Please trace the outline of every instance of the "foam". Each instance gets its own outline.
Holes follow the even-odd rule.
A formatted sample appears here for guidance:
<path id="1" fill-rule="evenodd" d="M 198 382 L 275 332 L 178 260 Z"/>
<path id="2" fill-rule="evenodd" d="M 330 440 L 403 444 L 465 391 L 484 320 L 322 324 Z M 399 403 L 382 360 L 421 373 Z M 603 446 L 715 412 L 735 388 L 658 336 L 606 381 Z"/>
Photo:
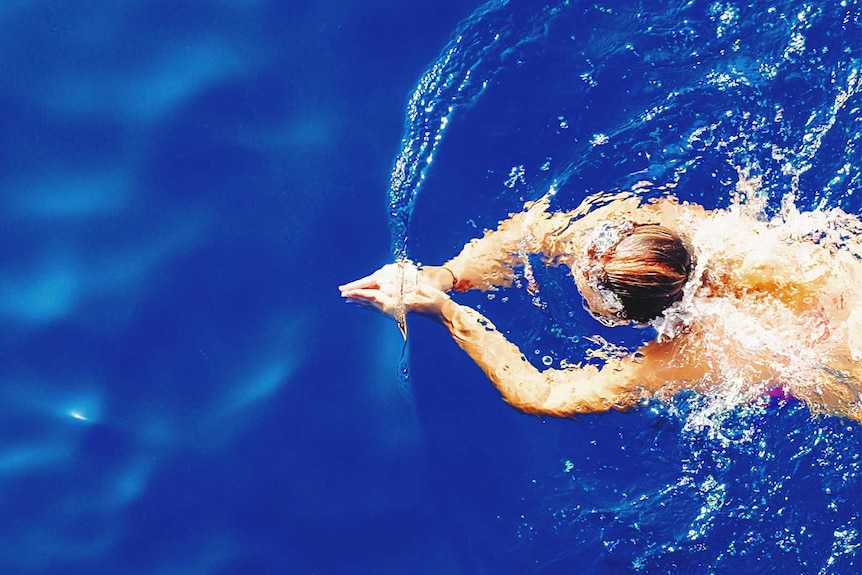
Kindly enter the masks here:
<path id="1" fill-rule="evenodd" d="M 654 323 L 659 339 L 670 340 L 684 330 L 697 331 L 680 350 L 680 362 L 695 357 L 706 365 L 711 376 L 700 387 L 724 407 L 731 408 L 760 396 L 777 382 L 795 396 L 806 400 L 815 411 L 861 412 L 859 376 L 859 325 L 862 319 L 862 227 L 858 218 L 839 209 L 799 212 L 792 196 L 787 196 L 777 216 L 767 217 L 760 202 L 739 200 L 728 209 L 683 222 L 679 233 L 690 240 L 696 265 L 682 299 Z"/>

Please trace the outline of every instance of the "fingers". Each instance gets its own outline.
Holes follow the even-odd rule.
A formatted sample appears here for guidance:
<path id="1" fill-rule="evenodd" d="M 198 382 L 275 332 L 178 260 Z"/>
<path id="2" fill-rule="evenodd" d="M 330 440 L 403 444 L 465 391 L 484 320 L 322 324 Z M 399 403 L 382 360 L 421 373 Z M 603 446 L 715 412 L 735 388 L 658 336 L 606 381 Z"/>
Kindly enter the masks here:
<path id="1" fill-rule="evenodd" d="M 376 300 L 381 299 L 382 293 L 379 289 L 373 288 L 356 288 L 358 289 L 344 290 L 342 292 L 342 296 L 348 299 L 355 300 Z"/>
<path id="2" fill-rule="evenodd" d="M 359 289 L 369 289 L 367 288 L 375 289 L 379 288 L 379 284 L 376 278 L 376 273 L 339 286 L 339 290 L 343 293 Z"/>
<path id="3" fill-rule="evenodd" d="M 396 276 L 396 271 L 398 268 L 398 264 L 387 264 L 369 275 L 340 286 L 339 289 L 342 293 L 359 289 L 380 289 L 382 285 L 393 280 Z"/>
<path id="4" fill-rule="evenodd" d="M 373 273 L 367 276 L 339 286 L 342 295 L 350 291 L 354 291 L 360 289 L 378 289 L 389 292 L 394 291 L 392 286 L 402 286 L 405 284 L 417 284 L 420 276 L 418 267 L 412 262 L 408 260 L 399 260 L 399 261 L 385 265 Z"/>
<path id="5" fill-rule="evenodd" d="M 356 289 L 342 292 L 342 296 L 351 302 L 373 308 L 387 314 L 395 307 L 391 297 L 376 289 Z"/>
<path id="6" fill-rule="evenodd" d="M 372 301 L 355 299 L 345 298 L 344 302 L 352 305 L 356 305 L 363 308 L 378 311 L 380 310 L 371 302 Z"/>

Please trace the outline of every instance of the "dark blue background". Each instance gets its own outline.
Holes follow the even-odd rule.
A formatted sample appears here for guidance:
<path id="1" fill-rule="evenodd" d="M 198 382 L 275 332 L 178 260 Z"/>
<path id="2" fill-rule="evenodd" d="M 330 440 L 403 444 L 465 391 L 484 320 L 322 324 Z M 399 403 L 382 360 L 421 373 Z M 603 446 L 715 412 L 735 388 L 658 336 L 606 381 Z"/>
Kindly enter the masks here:
<path id="1" fill-rule="evenodd" d="M 570 420 L 541 420 L 508 409 L 484 377 L 437 327 L 420 320 L 411 324 L 412 384 L 398 381 L 402 342 L 391 321 L 343 305 L 335 288 L 391 259 L 387 197 L 390 169 L 399 151 L 407 96 L 477 2 L 121 2 L 18 2 L 0 5 L 0 120 L 0 217 L 0 573 L 308 573 L 588 573 L 815 572 L 829 561 L 845 572 L 857 571 L 860 509 L 860 426 L 835 418 L 813 419 L 799 402 L 769 402 L 728 419 L 720 430 L 685 429 L 692 397 L 670 406 Z M 536 45 L 501 46 L 500 69 L 486 94 L 458 110 L 417 206 L 410 253 L 435 263 L 528 198 L 536 197 L 573 161 L 559 203 L 573 205 L 590 190 L 622 188 L 644 177 L 656 183 L 684 180 L 689 200 L 725 206 L 740 161 L 758 157 L 771 201 L 788 191 L 784 163 L 805 164 L 804 154 L 771 160 L 768 143 L 787 153 L 826 118 L 851 64 L 858 67 L 858 7 L 828 11 L 808 6 L 807 52 L 783 54 L 804 5 L 788 0 L 777 13 L 721 2 L 641 3 L 636 10 L 573 2 Z M 576 293 L 552 269 L 540 278 L 549 307 L 539 311 L 514 289 L 508 306 L 475 293 L 462 298 L 505 324 L 513 338 L 562 356 L 581 354 L 584 341 L 569 348 L 547 338 L 550 325 L 582 334 L 582 323 L 557 321 L 579 307 Z M 860 141 L 858 94 L 839 115 L 801 189 L 808 208 L 823 197 L 857 214 L 862 196 L 841 193 L 860 184 L 857 164 L 828 186 Z M 514 0 L 502 12 L 520 24 L 537 13 L 536 2 Z M 511 189 L 502 185 L 511 166 L 525 163 L 528 178 Z M 648 121 L 637 117 L 677 89 L 682 95 Z M 754 84 L 703 81 L 712 71 L 753 78 Z M 611 133 L 610 146 L 589 146 L 595 132 Z M 684 138 L 715 121 L 702 142 Z M 763 62 L 780 70 L 775 79 L 760 73 Z M 538 169 L 552 155 L 552 170 Z"/>
<path id="2" fill-rule="evenodd" d="M 440 573 L 451 571 L 451 550 L 428 491 L 421 433 L 396 378 L 401 338 L 384 319 L 345 308 L 335 287 L 385 262 L 391 253 L 385 195 L 393 159 L 398 150 L 407 95 L 470 6 L 460 2 L 381 2 L 10 2 L 0 7 L 2 160 L 0 302 L 2 344 L 0 447 L 0 573 Z"/>

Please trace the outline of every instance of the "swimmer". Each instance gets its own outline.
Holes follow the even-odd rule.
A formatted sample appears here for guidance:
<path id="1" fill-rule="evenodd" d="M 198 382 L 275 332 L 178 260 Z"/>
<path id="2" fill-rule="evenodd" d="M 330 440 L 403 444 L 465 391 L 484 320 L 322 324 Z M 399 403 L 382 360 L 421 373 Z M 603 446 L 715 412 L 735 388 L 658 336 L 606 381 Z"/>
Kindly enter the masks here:
<path id="1" fill-rule="evenodd" d="M 549 195 L 531 204 L 465 245 L 459 254 L 441 266 L 418 267 L 407 261 L 387 265 L 368 276 L 339 287 L 343 297 L 398 319 L 411 312 L 438 321 L 495 385 L 506 402 L 528 414 L 562 416 L 636 407 L 651 398 L 667 399 L 682 390 L 732 397 L 737 404 L 776 394 L 800 398 L 812 411 L 862 420 L 862 225 L 858 217 L 838 209 L 801 212 L 788 200 L 771 220 L 755 202 L 736 201 L 727 209 L 710 210 L 669 197 L 646 201 L 632 194 L 590 197 L 572 212 L 551 212 Z M 455 302 L 448 294 L 473 290 L 496 290 L 511 287 L 529 255 L 542 254 L 546 265 L 567 265 L 589 313 L 605 325 L 653 326 L 658 336 L 627 356 L 608 358 L 603 367 L 583 364 L 539 370 L 480 312 Z"/>

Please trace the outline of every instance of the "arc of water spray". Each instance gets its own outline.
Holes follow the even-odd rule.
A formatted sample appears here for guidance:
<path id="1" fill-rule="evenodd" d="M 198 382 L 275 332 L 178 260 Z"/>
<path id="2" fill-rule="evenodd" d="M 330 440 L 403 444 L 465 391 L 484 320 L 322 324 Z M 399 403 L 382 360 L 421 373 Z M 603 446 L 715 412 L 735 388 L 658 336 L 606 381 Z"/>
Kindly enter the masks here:
<path id="1" fill-rule="evenodd" d="M 521 0 L 492 0 L 483 5 L 459 25 L 453 37 L 437 59 L 423 75 L 408 101 L 401 150 L 396 159 L 391 175 L 390 188 L 390 211 L 393 255 L 398 259 L 407 259 L 409 223 L 417 197 L 439 145 L 454 113 L 460 108 L 474 102 L 485 90 L 495 75 L 507 66 L 521 46 L 544 34 L 546 24 L 563 9 L 575 4 L 569 0 L 548 3 L 538 12 L 526 17 L 519 12 L 522 4 L 529 4 Z"/>

